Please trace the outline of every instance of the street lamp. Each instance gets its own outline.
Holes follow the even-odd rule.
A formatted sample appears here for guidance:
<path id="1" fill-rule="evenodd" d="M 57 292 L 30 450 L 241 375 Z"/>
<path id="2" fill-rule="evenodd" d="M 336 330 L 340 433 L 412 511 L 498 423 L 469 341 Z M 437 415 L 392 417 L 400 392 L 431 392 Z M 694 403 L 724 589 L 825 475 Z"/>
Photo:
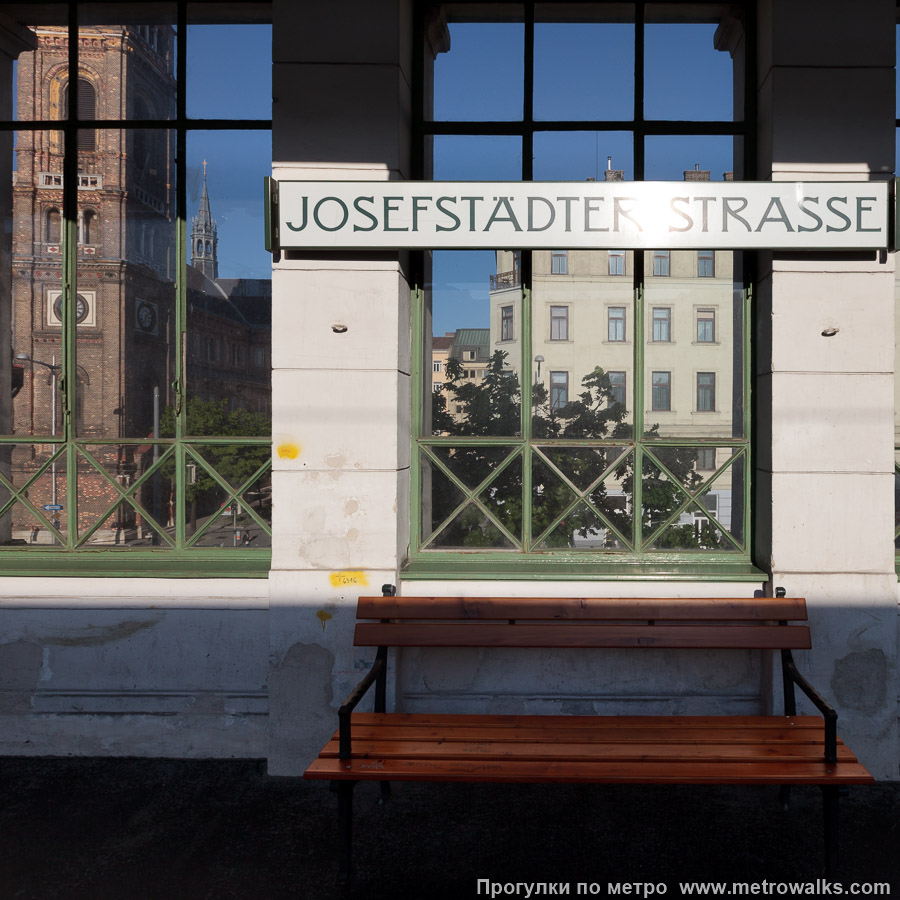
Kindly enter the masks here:
<path id="1" fill-rule="evenodd" d="M 55 354 L 52 355 L 50 363 L 31 358 L 29 354 L 23 352 L 16 354 L 15 359 L 21 361 L 42 366 L 48 369 L 51 374 L 51 415 L 52 421 L 51 436 L 55 437 L 57 433 L 57 393 L 58 373 L 63 366 L 55 362 Z M 52 490 L 51 503 L 52 507 L 57 507 L 57 475 L 56 458 L 55 455 L 51 464 L 52 476 Z M 55 523 L 59 523 L 58 518 L 54 518 Z M 58 510 L 54 509 L 53 513 L 58 513 Z"/>
<path id="2" fill-rule="evenodd" d="M 537 377 L 536 379 L 539 383 L 541 379 L 541 364 L 546 360 L 542 355 L 538 355 L 533 358 L 537 365 Z"/>

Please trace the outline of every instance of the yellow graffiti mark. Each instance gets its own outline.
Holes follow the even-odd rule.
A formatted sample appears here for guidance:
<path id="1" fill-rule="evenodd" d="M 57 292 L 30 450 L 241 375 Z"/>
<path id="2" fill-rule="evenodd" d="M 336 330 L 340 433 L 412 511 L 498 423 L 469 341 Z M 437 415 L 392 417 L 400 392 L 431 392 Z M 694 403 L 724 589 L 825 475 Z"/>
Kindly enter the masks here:
<path id="1" fill-rule="evenodd" d="M 333 587 L 356 586 L 368 586 L 368 581 L 364 572 L 360 571 L 339 571 L 330 574 L 330 582 Z"/>
<path id="2" fill-rule="evenodd" d="M 326 622 L 332 619 L 334 617 L 330 613 L 325 610 L 320 610 L 316 612 L 316 617 L 320 620 L 322 627 L 323 633 L 325 630 Z"/>
<path id="3" fill-rule="evenodd" d="M 300 449 L 298 445 L 291 443 L 283 443 L 278 446 L 277 451 L 279 458 L 295 459 L 299 455 Z"/>

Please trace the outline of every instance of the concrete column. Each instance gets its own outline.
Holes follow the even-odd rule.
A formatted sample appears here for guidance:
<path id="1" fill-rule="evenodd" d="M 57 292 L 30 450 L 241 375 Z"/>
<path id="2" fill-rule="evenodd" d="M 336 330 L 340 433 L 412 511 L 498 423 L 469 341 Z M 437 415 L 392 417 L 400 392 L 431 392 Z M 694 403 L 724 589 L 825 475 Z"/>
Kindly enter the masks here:
<path id="1" fill-rule="evenodd" d="M 270 581 L 270 772 L 277 774 L 300 773 L 336 725 L 336 708 L 368 665 L 371 654 L 352 650 L 356 597 L 397 581 L 397 570 L 408 546 L 410 364 L 409 289 L 402 259 L 395 253 L 291 253 L 284 255 L 273 273 L 273 440 L 274 464 L 273 557 Z M 273 176 L 280 180 L 389 180 L 410 177 L 411 4 L 406 0 L 340 0 L 322 5 L 277 0 L 274 5 Z"/>
<path id="2" fill-rule="evenodd" d="M 897 581 L 894 569 L 893 423 L 894 419 L 894 260 L 891 254 L 769 254 L 762 260 L 757 287 L 757 420 L 756 513 L 758 562 L 772 572 L 771 585 L 808 598 L 814 650 L 798 654 L 799 665 L 839 710 L 839 732 L 877 778 L 898 778 Z M 759 179 L 809 181 L 890 179 L 894 165 L 894 3 L 872 0 L 864 17 L 847 17 L 846 5 L 835 0 L 769 0 L 759 5 Z"/>

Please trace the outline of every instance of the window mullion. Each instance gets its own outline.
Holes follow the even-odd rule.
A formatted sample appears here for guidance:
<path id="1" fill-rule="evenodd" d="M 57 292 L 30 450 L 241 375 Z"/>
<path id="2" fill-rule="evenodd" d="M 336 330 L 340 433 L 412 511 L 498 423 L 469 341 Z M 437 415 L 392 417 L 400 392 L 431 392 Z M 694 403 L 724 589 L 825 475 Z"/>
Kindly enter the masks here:
<path id="1" fill-rule="evenodd" d="M 643 251 L 634 251 L 633 328 L 633 436 L 635 445 L 632 493 L 632 509 L 633 543 L 636 553 L 642 552 L 642 511 L 643 445 L 645 396 L 644 379 L 644 320 Z"/>

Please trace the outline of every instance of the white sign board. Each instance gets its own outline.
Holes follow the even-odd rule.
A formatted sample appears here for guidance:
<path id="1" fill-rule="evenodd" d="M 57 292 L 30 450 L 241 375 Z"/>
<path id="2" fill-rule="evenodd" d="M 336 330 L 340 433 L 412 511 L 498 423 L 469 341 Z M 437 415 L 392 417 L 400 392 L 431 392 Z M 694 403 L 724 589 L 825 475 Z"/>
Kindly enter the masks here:
<path id="1" fill-rule="evenodd" d="M 277 191 L 277 247 L 311 249 L 701 249 L 870 250 L 888 247 L 889 194 L 887 182 L 368 182 L 281 181 Z"/>

